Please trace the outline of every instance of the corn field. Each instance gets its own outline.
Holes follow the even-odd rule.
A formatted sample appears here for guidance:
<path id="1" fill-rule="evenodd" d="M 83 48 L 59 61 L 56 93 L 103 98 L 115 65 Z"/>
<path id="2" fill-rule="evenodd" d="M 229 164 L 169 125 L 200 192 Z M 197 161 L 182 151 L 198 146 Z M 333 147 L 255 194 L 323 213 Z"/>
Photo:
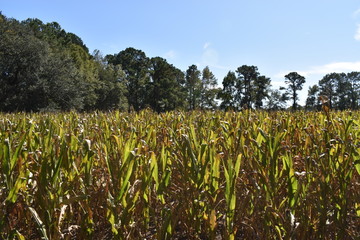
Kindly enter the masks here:
<path id="1" fill-rule="evenodd" d="M 115 111 L 108 113 L 74 113 L 0 114 L 0 239 L 215 239 L 360 239 L 360 112 L 264 112 L 260 111 L 226 112 L 172 112 L 159 114 L 146 110 L 138 113 L 123 113 Z"/>

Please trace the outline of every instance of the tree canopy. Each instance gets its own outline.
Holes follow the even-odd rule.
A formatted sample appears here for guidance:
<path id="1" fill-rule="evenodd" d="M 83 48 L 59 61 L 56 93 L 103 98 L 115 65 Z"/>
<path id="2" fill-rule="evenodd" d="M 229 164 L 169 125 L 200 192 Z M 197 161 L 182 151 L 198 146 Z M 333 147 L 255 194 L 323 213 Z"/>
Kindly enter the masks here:
<path id="1" fill-rule="evenodd" d="M 0 112 L 23 111 L 76 111 L 109 110 L 118 109 L 124 111 L 133 109 L 137 111 L 148 107 L 158 112 L 180 109 L 190 110 L 199 109 L 208 110 L 221 109 L 226 110 L 263 109 L 278 110 L 287 108 L 287 101 L 292 99 L 292 110 L 302 109 L 298 102 L 298 95 L 306 79 L 294 71 L 285 76 L 286 88 L 271 89 L 271 79 L 259 73 L 258 66 L 242 65 L 233 71 L 229 71 L 222 81 L 222 87 L 218 88 L 218 81 L 208 65 L 201 69 L 195 64 L 190 65 L 186 71 L 182 71 L 161 57 L 148 57 L 142 50 L 129 47 L 117 53 L 104 56 L 98 49 L 91 53 L 80 37 L 73 33 L 66 32 L 57 22 L 43 23 L 40 19 L 32 18 L 22 21 L 6 17 L 0 11 Z M 360 109 L 360 72 L 328 73 L 316 85 L 309 87 L 305 109 L 314 110 L 319 109 L 319 97 L 327 100 L 330 107 L 336 109 Z"/>
<path id="2" fill-rule="evenodd" d="M 290 72 L 289 74 L 285 75 L 285 83 L 288 85 L 286 89 L 287 94 L 289 94 L 292 101 L 292 109 L 295 110 L 298 108 L 298 103 L 297 105 L 298 97 L 298 91 L 302 90 L 303 85 L 305 82 L 305 77 L 302 76 L 296 72 Z"/>

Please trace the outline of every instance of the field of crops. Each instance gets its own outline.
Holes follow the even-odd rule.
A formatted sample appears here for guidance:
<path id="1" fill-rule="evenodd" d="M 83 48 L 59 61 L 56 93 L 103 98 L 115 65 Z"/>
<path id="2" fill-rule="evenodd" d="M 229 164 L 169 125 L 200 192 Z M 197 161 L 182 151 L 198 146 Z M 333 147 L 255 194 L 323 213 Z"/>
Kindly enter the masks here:
<path id="1" fill-rule="evenodd" d="M 336 239 L 359 239 L 360 228 L 360 112 L 276 112 L 246 111 L 238 113 L 226 112 L 174 112 L 159 114 L 148 111 L 136 113 L 88 113 L 0 114 L 0 239 Z"/>

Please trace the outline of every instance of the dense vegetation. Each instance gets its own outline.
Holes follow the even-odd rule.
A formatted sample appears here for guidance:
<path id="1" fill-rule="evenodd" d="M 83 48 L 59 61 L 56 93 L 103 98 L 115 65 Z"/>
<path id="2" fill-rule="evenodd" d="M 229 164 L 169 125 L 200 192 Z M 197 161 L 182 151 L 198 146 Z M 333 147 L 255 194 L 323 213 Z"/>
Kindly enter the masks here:
<path id="1" fill-rule="evenodd" d="M 271 79 L 261 74 L 256 66 L 243 65 L 228 73 L 222 82 L 222 88 L 217 87 L 217 80 L 208 66 L 201 70 L 193 64 L 184 72 L 160 57 L 149 58 L 142 50 L 128 48 L 118 53 L 104 56 L 97 50 L 92 53 L 77 35 L 66 32 L 57 22 L 45 23 L 38 19 L 28 19 L 22 22 L 7 18 L 0 13 L 0 113 L 0 171 L 0 239 L 236 239 L 356 239 L 360 234 L 360 111 L 331 112 L 330 110 L 358 110 L 360 106 L 360 72 L 326 74 L 317 84 L 309 88 L 306 106 L 298 106 L 298 96 L 306 79 L 295 71 L 284 76 L 286 87 L 277 90 L 271 89 Z M 274 112 L 254 111 L 250 109 L 283 110 L 289 100 L 292 109 L 323 110 L 322 112 Z M 228 112 L 208 111 L 222 108 Z"/>
<path id="2" fill-rule="evenodd" d="M 30 112 L 79 110 L 77 111 L 108 110 L 116 109 L 122 110 L 150 108 L 158 112 L 163 112 L 178 109 L 188 110 L 201 109 L 225 109 L 240 110 L 249 108 L 278 110 L 287 108 L 286 102 L 291 100 L 291 108 L 295 110 L 301 108 L 298 104 L 298 95 L 305 81 L 304 77 L 293 71 L 285 76 L 286 87 L 277 90 L 271 89 L 271 79 L 260 74 L 256 66 L 241 65 L 234 72 L 230 71 L 222 82 L 222 88 L 217 87 L 217 80 L 209 68 L 199 69 L 196 65 L 192 65 L 185 71 L 180 70 L 160 57 L 149 58 L 143 51 L 131 47 L 117 53 L 104 56 L 97 50 L 90 54 L 88 49 L 79 36 L 66 32 L 57 22 L 45 23 L 38 19 L 30 19 L 20 22 L 14 19 L 7 18 L 0 13 L 0 112 L 6 112 L 25 111 Z M 349 73 L 330 73 L 309 89 L 305 109 L 316 110 L 320 108 L 319 96 L 325 97 L 332 109 L 359 109 L 360 95 L 360 73 L 356 72 Z"/>
<path id="3" fill-rule="evenodd" d="M 358 239 L 360 232 L 360 112 L 329 112 L 325 105 L 324 112 L 282 112 L 244 111 L 239 113 L 202 111 L 157 113 L 148 110 L 135 113 L 123 113 L 116 111 L 109 113 L 33 113 L 1 114 L 0 119 L 0 239 L 203 239 Z"/>

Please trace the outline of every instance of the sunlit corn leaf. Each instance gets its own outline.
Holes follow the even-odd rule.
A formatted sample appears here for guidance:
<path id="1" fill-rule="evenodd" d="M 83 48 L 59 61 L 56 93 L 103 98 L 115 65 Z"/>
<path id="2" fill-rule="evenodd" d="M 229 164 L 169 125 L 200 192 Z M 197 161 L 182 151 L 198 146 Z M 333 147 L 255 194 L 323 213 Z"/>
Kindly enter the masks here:
<path id="1" fill-rule="evenodd" d="M 49 239 L 47 235 L 47 234 L 45 226 L 39 216 L 35 209 L 31 207 L 28 207 L 31 213 L 37 224 L 38 228 L 41 233 L 42 237 L 42 239 L 47 240 Z"/>

